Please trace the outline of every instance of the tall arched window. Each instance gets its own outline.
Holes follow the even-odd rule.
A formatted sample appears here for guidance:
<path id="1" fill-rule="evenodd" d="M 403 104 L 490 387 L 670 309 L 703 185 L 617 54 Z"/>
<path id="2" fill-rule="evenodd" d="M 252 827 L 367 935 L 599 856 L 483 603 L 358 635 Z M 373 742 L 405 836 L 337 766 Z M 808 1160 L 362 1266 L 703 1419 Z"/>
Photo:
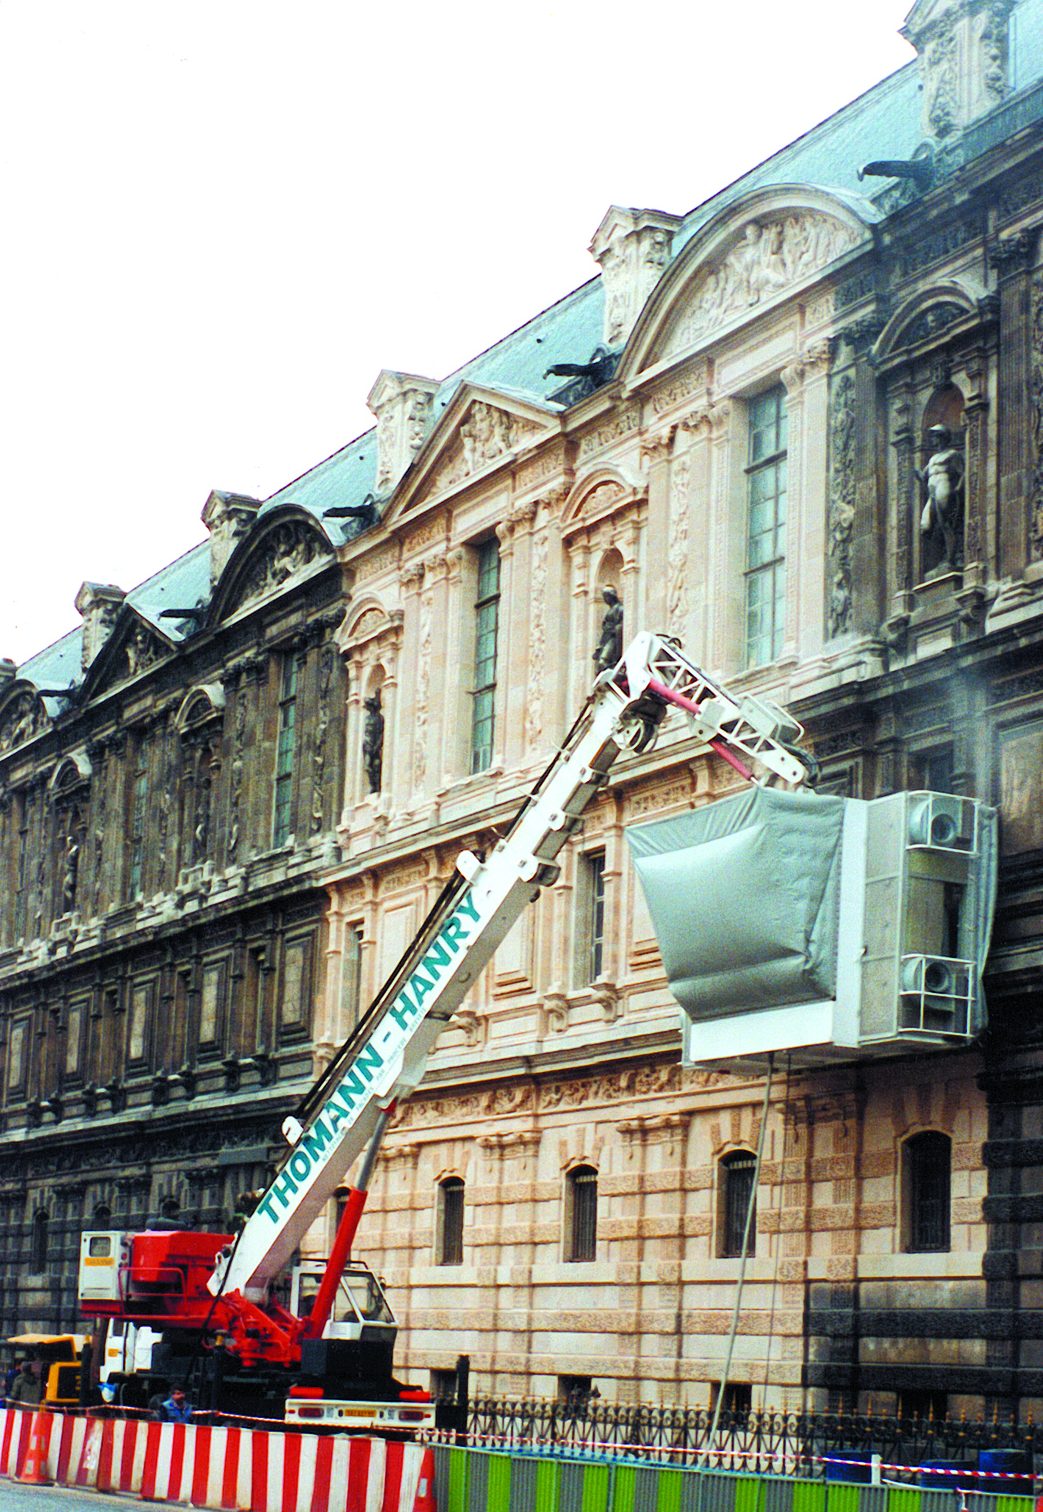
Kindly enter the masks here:
<path id="1" fill-rule="evenodd" d="M 591 1166 L 576 1166 L 568 1172 L 566 1183 L 565 1228 L 565 1259 L 570 1262 L 592 1261 L 596 1258 L 598 1183 L 597 1171 Z"/>
<path id="2" fill-rule="evenodd" d="M 437 1263 L 445 1265 L 458 1265 L 463 1263 L 463 1238 L 465 1183 L 461 1178 L 449 1177 L 439 1183 L 437 1227 Z"/>
<path id="3" fill-rule="evenodd" d="M 910 1137 L 904 1144 L 902 1154 L 903 1224 L 903 1248 L 908 1253 L 947 1252 L 950 1248 L 951 1177 L 951 1139 L 938 1131 L 927 1131 Z"/>
<path id="4" fill-rule="evenodd" d="M 721 1157 L 718 1166 L 718 1238 L 717 1253 L 719 1257 L 738 1257 L 742 1255 L 747 1216 L 752 1196 L 754 1205 L 750 1218 L 747 1252 L 752 1254 L 755 1248 L 756 1236 L 756 1201 L 754 1190 L 756 1171 L 756 1157 L 751 1151 L 735 1150 Z"/>
<path id="5" fill-rule="evenodd" d="M 32 1222 L 30 1252 L 30 1271 L 36 1274 L 43 1273 L 47 1268 L 49 1219 L 48 1212 L 40 1210 L 35 1214 Z"/>

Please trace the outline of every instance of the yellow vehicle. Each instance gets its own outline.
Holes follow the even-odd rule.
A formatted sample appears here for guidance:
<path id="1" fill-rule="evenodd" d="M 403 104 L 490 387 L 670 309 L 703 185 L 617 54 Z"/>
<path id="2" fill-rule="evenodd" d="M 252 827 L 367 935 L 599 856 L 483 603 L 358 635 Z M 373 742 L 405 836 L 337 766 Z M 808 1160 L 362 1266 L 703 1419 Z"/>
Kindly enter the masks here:
<path id="1" fill-rule="evenodd" d="M 74 1333 L 55 1335 L 27 1333 L 9 1338 L 3 1342 L 20 1357 L 39 1363 L 42 1384 L 41 1403 L 50 1406 L 78 1405 L 81 1400 L 81 1353 L 89 1341 L 88 1336 Z"/>

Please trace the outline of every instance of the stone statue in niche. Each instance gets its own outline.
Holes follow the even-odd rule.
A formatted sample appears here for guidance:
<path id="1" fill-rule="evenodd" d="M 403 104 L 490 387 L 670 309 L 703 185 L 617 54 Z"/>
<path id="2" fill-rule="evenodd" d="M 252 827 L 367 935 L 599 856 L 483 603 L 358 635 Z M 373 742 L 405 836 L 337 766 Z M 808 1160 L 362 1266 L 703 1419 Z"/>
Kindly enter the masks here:
<path id="1" fill-rule="evenodd" d="M 924 470 L 915 469 L 925 495 L 920 520 L 921 536 L 925 547 L 936 560 L 931 570 L 938 573 L 962 567 L 962 545 L 964 461 L 960 447 L 954 443 L 951 431 L 945 425 L 934 425 L 928 431 L 928 442 L 932 449 Z"/>
<path id="2" fill-rule="evenodd" d="M 67 835 L 62 883 L 62 911 L 66 914 L 71 913 L 75 907 L 81 846 L 79 830 L 74 820 Z"/>
<path id="3" fill-rule="evenodd" d="M 613 667 L 621 660 L 623 648 L 623 606 L 616 589 L 608 584 L 603 590 L 602 596 L 607 608 L 602 620 L 599 640 L 593 655 L 597 675 Z"/>
<path id="4" fill-rule="evenodd" d="M 363 760 L 370 793 L 380 792 L 382 775 L 382 754 L 384 731 L 384 720 L 381 708 L 381 694 L 378 688 L 375 693 L 364 700 L 365 713 L 364 720 L 362 748 Z"/>

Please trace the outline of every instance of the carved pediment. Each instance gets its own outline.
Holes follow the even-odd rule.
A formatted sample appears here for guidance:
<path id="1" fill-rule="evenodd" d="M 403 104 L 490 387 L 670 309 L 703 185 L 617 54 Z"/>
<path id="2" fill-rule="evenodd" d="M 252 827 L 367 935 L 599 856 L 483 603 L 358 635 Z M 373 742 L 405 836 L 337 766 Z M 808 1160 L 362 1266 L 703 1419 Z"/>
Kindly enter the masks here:
<path id="1" fill-rule="evenodd" d="M 600 469 L 576 481 L 564 506 L 562 513 L 562 531 L 567 537 L 576 530 L 586 528 L 633 504 L 642 491 L 639 482 L 614 469 Z"/>
<path id="2" fill-rule="evenodd" d="M 50 722 L 41 699 L 29 689 L 25 689 L 9 699 L 0 710 L 0 754 L 5 754 L 24 744 L 47 728 Z"/>
<path id="3" fill-rule="evenodd" d="M 728 249 L 700 268 L 687 297 L 682 303 L 663 346 L 663 355 L 686 349 L 721 328 L 756 314 L 760 309 L 858 245 L 861 238 L 855 228 L 824 214 L 799 211 L 772 218 L 748 220 L 737 240 Z"/>
<path id="4" fill-rule="evenodd" d="M 444 456 L 433 473 L 426 492 L 437 494 L 461 483 L 542 432 L 544 428 L 538 423 L 481 400 L 475 400 L 468 407 Z"/>
<path id="5" fill-rule="evenodd" d="M 228 608 L 236 609 L 282 589 L 293 579 L 302 574 L 320 558 L 330 556 L 330 550 L 315 530 L 302 521 L 286 520 L 267 532 L 251 560 L 245 564 Z"/>

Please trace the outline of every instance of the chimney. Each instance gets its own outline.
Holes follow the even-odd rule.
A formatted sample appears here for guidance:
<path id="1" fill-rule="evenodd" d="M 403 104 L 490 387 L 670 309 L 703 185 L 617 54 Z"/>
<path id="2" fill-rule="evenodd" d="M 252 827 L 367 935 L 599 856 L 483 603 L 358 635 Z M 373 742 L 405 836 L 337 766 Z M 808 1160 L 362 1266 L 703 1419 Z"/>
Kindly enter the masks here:
<path id="1" fill-rule="evenodd" d="M 86 671 L 101 650 L 111 630 L 125 597 L 125 591 L 116 586 L 84 581 L 75 597 L 75 606 L 83 619 L 83 635 L 81 655 L 82 670 Z"/>
<path id="2" fill-rule="evenodd" d="M 434 380 L 384 369 L 378 376 L 367 399 L 367 405 L 376 418 L 378 454 L 375 491 L 379 498 L 391 491 L 405 472 L 422 445 L 430 426 L 433 398 L 440 384 Z"/>
<path id="3" fill-rule="evenodd" d="M 922 84 L 922 128 L 924 135 L 945 144 L 1004 99 L 1009 91 L 1009 18 L 1016 0 L 917 0 L 900 32 L 918 52 Z"/>
<path id="4" fill-rule="evenodd" d="M 594 235 L 589 250 L 602 269 L 604 292 L 604 344 L 610 349 L 617 349 L 625 343 L 648 297 L 670 261 L 674 234 L 681 222 L 679 217 L 659 211 L 610 206 Z"/>
<path id="5" fill-rule="evenodd" d="M 254 519 L 261 502 L 251 497 L 215 490 L 210 493 L 200 517 L 210 535 L 210 582 L 212 587 L 216 584 L 235 547 L 248 530 Z"/>

